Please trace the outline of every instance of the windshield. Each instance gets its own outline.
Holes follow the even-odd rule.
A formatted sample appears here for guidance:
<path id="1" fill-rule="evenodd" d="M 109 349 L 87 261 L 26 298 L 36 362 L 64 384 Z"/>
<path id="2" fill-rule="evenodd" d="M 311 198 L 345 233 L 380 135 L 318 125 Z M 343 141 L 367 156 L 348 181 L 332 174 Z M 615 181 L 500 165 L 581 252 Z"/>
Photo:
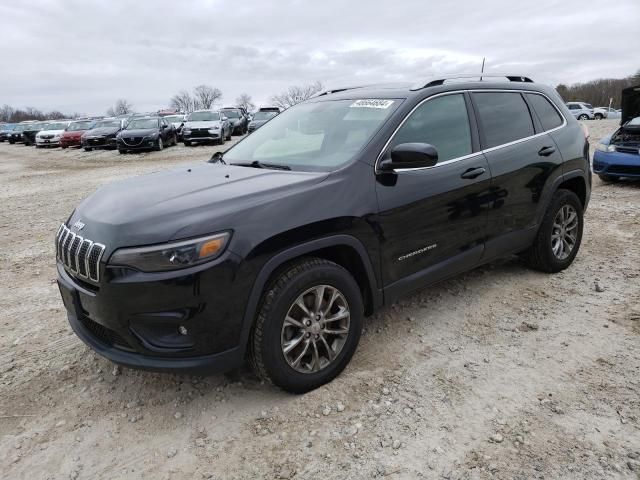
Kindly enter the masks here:
<path id="1" fill-rule="evenodd" d="M 19 132 L 23 132 L 26 127 L 26 125 L 17 125 L 14 129 L 14 131 Z"/>
<path id="2" fill-rule="evenodd" d="M 12 124 L 7 124 L 3 125 L 0 125 L 0 129 L 6 131 L 10 131 L 14 130 L 16 126 Z"/>
<path id="3" fill-rule="evenodd" d="M 249 163 L 256 161 L 287 166 L 294 170 L 317 171 L 330 171 L 350 161 L 365 145 L 399 104 L 398 100 L 344 100 L 303 103 L 289 109 L 279 115 L 229 150 L 223 157 L 227 163 Z"/>
<path id="4" fill-rule="evenodd" d="M 179 123 L 183 122 L 184 117 L 181 115 L 173 115 L 171 116 L 165 116 L 164 118 L 167 122 L 172 123 Z"/>
<path id="5" fill-rule="evenodd" d="M 589 104 L 585 103 L 584 105 L 587 109 L 591 109 L 592 111 L 593 107 L 591 104 Z"/>
<path id="6" fill-rule="evenodd" d="M 84 121 L 82 122 L 77 122 L 70 124 L 70 125 L 67 129 L 67 131 L 79 131 L 86 130 L 90 129 L 93 123 L 92 121 Z"/>
<path id="7" fill-rule="evenodd" d="M 220 120 L 220 115 L 218 112 L 205 111 L 201 112 L 194 112 L 189 115 L 187 121 L 193 122 L 196 121 L 216 121 Z"/>
<path id="8" fill-rule="evenodd" d="M 63 130 L 69 125 L 66 123 L 52 123 L 45 126 L 44 126 L 43 130 Z"/>
<path id="9" fill-rule="evenodd" d="M 225 116 L 229 118 L 240 118 L 240 115 L 238 111 L 232 110 L 225 110 L 221 113 Z"/>
<path id="10" fill-rule="evenodd" d="M 134 119 L 130 121 L 126 127 L 127 130 L 144 129 L 151 129 L 158 128 L 158 120 L 155 118 L 148 118 L 144 119 Z"/>
<path id="11" fill-rule="evenodd" d="M 253 120 L 256 121 L 265 121 L 270 119 L 276 116 L 278 112 L 260 111 L 253 116 Z"/>
<path id="12" fill-rule="evenodd" d="M 119 120 L 103 120 L 105 121 L 100 121 L 95 124 L 93 128 L 109 128 L 113 127 L 115 128 L 119 128 L 121 124 Z"/>

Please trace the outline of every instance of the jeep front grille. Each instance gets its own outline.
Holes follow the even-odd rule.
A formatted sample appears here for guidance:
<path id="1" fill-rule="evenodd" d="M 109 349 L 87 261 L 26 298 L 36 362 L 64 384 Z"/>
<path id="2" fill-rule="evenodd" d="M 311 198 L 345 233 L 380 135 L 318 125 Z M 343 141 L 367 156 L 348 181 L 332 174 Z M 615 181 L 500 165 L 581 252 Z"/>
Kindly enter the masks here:
<path id="1" fill-rule="evenodd" d="M 105 246 L 92 241 L 72 232 L 63 223 L 60 227 L 56 236 L 56 256 L 59 261 L 64 264 L 65 268 L 81 278 L 85 278 L 94 282 L 99 282 L 100 278 L 100 271 L 99 267 L 100 261 L 105 250 Z"/>

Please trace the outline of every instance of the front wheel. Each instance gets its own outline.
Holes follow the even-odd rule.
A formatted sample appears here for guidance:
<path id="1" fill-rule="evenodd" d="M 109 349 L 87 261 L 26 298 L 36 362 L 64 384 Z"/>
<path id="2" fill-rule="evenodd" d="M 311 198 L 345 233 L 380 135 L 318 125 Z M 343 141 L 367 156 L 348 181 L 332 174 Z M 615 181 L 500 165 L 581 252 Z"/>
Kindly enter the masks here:
<path id="1" fill-rule="evenodd" d="M 554 194 L 541 224 L 534 243 L 524 255 L 530 266 L 535 269 L 550 273 L 560 272 L 570 266 L 578 252 L 581 242 L 583 231 L 583 205 L 575 193 L 569 190 L 559 189 Z"/>
<path id="2" fill-rule="evenodd" d="M 187 147 L 191 146 L 191 141 L 184 140 L 186 141 L 183 141 L 184 146 Z"/>
<path id="3" fill-rule="evenodd" d="M 159 137 L 156 144 L 155 149 L 156 151 L 160 151 L 163 150 L 164 146 L 163 142 L 161 137 Z"/>
<path id="4" fill-rule="evenodd" d="M 332 380 L 347 366 L 357 347 L 362 329 L 363 315 L 362 295 L 357 283 L 347 270 L 332 262 L 318 258 L 305 258 L 291 265 L 267 286 L 250 339 L 249 358 L 254 370 L 259 377 L 293 393 L 303 393 L 316 388 Z"/>
<path id="5" fill-rule="evenodd" d="M 84 149 L 87 153 L 88 152 L 92 151 L 92 148 L 90 147 L 84 147 Z"/>
<path id="6" fill-rule="evenodd" d="M 584 114 L 580 114 L 582 115 L 579 115 L 578 120 L 587 120 L 589 119 L 588 115 Z"/>

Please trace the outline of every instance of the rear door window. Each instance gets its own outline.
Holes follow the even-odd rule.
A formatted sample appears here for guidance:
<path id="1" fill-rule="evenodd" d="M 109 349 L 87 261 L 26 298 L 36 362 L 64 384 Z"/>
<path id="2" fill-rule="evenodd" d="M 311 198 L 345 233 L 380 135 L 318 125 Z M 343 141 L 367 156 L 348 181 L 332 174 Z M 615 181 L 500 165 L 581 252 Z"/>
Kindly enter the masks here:
<path id="1" fill-rule="evenodd" d="M 563 119 L 551 102 L 543 96 L 538 94 L 527 93 L 526 96 L 538 117 L 545 131 L 558 127 L 563 124 Z"/>
<path id="2" fill-rule="evenodd" d="M 433 145 L 438 153 L 438 161 L 440 162 L 471 154 L 472 152 L 471 133 L 466 105 L 463 94 L 451 94 L 434 98 L 425 102 L 416 109 L 400 128 L 394 138 L 391 147 L 404 143 L 427 143 Z"/>
<path id="3" fill-rule="evenodd" d="M 533 123 L 527 104 L 519 92 L 475 92 L 473 96 L 484 135 L 484 141 L 483 148 L 491 148 L 535 135 Z"/>

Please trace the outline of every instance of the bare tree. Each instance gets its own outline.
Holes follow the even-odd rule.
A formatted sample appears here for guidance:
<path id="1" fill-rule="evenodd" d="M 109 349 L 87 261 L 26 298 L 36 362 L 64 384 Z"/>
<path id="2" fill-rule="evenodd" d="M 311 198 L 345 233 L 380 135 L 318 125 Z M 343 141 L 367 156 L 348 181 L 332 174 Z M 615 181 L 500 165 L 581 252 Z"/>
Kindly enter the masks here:
<path id="1" fill-rule="evenodd" d="M 189 92 L 183 90 L 176 95 L 171 98 L 169 103 L 170 107 L 184 113 L 189 113 L 196 109 L 196 102 Z"/>
<path id="2" fill-rule="evenodd" d="M 11 121 L 12 117 L 14 114 L 15 110 L 10 106 L 6 104 L 1 107 L 0 108 L 0 121 L 7 122 Z"/>
<path id="3" fill-rule="evenodd" d="M 580 101 L 589 103 L 595 106 L 608 106 L 611 98 L 613 108 L 620 108 L 621 104 L 621 93 L 623 89 L 635 85 L 640 84 L 640 70 L 636 74 L 622 79 L 601 79 L 570 85 L 559 84 L 556 89 L 564 101 Z"/>
<path id="4" fill-rule="evenodd" d="M 288 108 L 301 102 L 306 100 L 324 88 L 322 83 L 319 80 L 311 84 L 300 86 L 295 85 L 288 88 L 285 92 L 271 97 L 271 101 L 274 105 L 284 109 Z"/>
<path id="5" fill-rule="evenodd" d="M 207 85 L 200 85 L 194 88 L 194 96 L 197 108 L 209 109 L 218 101 L 222 98 L 222 92 L 217 88 L 212 87 Z"/>
<path id="6" fill-rule="evenodd" d="M 128 114 L 133 113 L 133 105 L 124 99 L 118 99 L 114 107 L 110 107 L 106 112 L 108 116 L 115 116 L 124 115 Z"/>
<path id="7" fill-rule="evenodd" d="M 236 106 L 242 108 L 243 108 L 248 112 L 249 112 L 253 111 L 256 107 L 254 103 L 252 101 L 252 97 L 246 93 L 242 93 L 236 100 Z"/>

